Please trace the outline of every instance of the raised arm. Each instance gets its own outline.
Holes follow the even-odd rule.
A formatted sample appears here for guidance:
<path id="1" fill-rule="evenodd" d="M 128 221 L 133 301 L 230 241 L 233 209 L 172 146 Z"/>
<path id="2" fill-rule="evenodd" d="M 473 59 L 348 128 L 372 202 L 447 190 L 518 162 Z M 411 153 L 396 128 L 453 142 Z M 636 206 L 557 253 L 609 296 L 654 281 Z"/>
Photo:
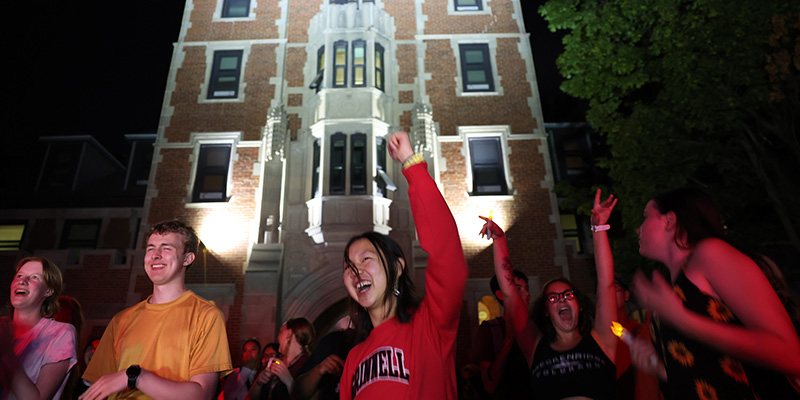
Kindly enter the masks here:
<path id="1" fill-rule="evenodd" d="M 529 317 L 528 306 L 514 287 L 513 278 L 513 269 L 511 264 L 504 232 L 491 218 L 481 217 L 485 222 L 481 231 L 481 235 L 493 240 L 493 252 L 495 273 L 503 295 L 507 318 L 511 320 L 514 331 L 514 336 L 521 351 L 525 356 L 530 366 L 536 346 L 543 335 Z"/>
<path id="2" fill-rule="evenodd" d="M 617 311 L 616 296 L 614 286 L 614 266 L 613 257 L 607 233 L 608 226 L 606 225 L 613 209 L 618 201 L 612 194 L 605 200 L 601 202 L 601 190 L 598 189 L 595 196 L 591 219 L 595 261 L 597 272 L 597 299 L 594 326 L 594 331 L 600 339 L 601 343 L 606 354 L 611 360 L 615 361 L 616 348 L 619 340 L 610 329 L 612 321 L 615 319 Z"/>
<path id="3" fill-rule="evenodd" d="M 794 377 L 800 376 L 800 341 L 785 309 L 765 276 L 753 260 L 720 239 L 706 239 L 697 244 L 685 273 L 693 283 L 704 279 L 719 299 L 726 304 L 744 326 L 740 326 L 716 321 L 686 309 L 669 284 L 660 274 L 654 273 L 652 283 L 640 273 L 635 277 L 636 293 L 641 303 L 656 312 L 660 318 L 675 327 L 686 335 L 743 360 L 754 362 Z"/>
<path id="4" fill-rule="evenodd" d="M 467 265 L 464 257 L 457 226 L 450 210 L 437 186 L 428 173 L 426 164 L 420 154 L 414 154 L 408 135 L 404 132 L 395 132 L 388 141 L 389 154 L 395 160 L 403 163 L 403 172 L 409 183 L 408 194 L 414 221 L 421 246 L 428 253 L 428 267 L 426 271 L 426 292 L 425 305 L 430 311 L 434 321 L 438 323 L 443 331 L 454 338 L 458 326 L 459 312 L 461 307 L 467 276 Z"/>

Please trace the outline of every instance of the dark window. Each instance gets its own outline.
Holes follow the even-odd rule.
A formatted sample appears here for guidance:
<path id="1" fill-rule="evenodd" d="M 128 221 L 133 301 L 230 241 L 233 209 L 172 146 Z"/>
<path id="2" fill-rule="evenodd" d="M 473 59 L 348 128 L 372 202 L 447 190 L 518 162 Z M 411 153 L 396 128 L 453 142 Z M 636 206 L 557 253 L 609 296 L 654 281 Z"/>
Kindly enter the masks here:
<path id="1" fill-rule="evenodd" d="M 224 51 L 217 51 L 214 53 L 213 62 L 207 98 L 213 99 L 236 98 L 238 93 L 240 71 L 241 73 L 242 50 L 226 50 Z"/>
<path id="2" fill-rule="evenodd" d="M 356 133 L 351 136 L 350 185 L 351 183 L 350 194 L 366 194 L 367 192 L 366 184 L 367 180 L 366 174 L 367 168 L 367 138 L 365 134 L 361 133 Z"/>
<path id="3" fill-rule="evenodd" d="M 361 87 L 366 86 L 366 80 L 365 76 L 366 70 L 366 42 L 363 40 L 354 40 L 352 47 L 353 71 L 353 87 Z"/>
<path id="4" fill-rule="evenodd" d="M 491 64 L 489 54 L 488 44 L 463 44 L 459 46 L 460 51 L 463 87 L 464 92 L 479 92 L 494 91 L 494 87 Z"/>
<path id="5" fill-rule="evenodd" d="M 330 189 L 329 193 L 332 195 L 339 194 L 345 194 L 345 181 L 346 177 L 345 173 L 346 159 L 346 146 L 347 136 L 340 132 L 331 135 L 330 165 Z"/>
<path id="6" fill-rule="evenodd" d="M 343 41 L 338 41 L 334 43 L 334 78 L 333 87 L 346 87 L 347 83 L 346 79 L 347 61 L 347 42 Z"/>
<path id="7" fill-rule="evenodd" d="M 482 10 L 482 4 L 481 0 L 454 0 L 454 4 L 456 11 L 475 11 Z"/>
<path id="8" fill-rule="evenodd" d="M 232 144 L 210 144 L 206 145 L 201 145 L 199 156 L 192 200 L 194 202 L 218 202 L 227 201 L 226 193 L 228 172 L 230 163 L 231 149 Z"/>
<path id="9" fill-rule="evenodd" d="M 323 46 L 318 49 L 317 60 L 317 73 L 313 81 L 308 88 L 314 89 L 318 92 L 323 86 L 323 82 L 325 63 L 325 47 Z"/>
<path id="10" fill-rule="evenodd" d="M 96 249 L 100 231 L 101 219 L 82 219 L 80 220 L 66 220 L 63 231 L 59 248 L 64 249 L 76 248 L 77 249 Z"/>
<path id="11" fill-rule="evenodd" d="M 384 92 L 384 48 L 379 44 L 375 42 L 375 87 L 380 90 Z"/>
<path id="12" fill-rule="evenodd" d="M 16 250 L 20 249 L 26 226 L 26 223 L 22 221 L 7 221 L 0 224 L 0 251 L 7 250 Z"/>
<path id="13" fill-rule="evenodd" d="M 46 160 L 43 166 L 38 188 L 43 191 L 61 193 L 71 192 L 74 189 L 78 167 L 80 161 L 83 153 L 84 144 L 76 142 L 64 143 L 57 146 L 52 144 L 48 146 L 48 150 L 46 156 Z"/>
<path id="14" fill-rule="evenodd" d="M 222 17 L 227 18 L 246 17 L 249 15 L 250 1 L 248 0 L 224 0 L 223 4 Z"/>
<path id="15" fill-rule="evenodd" d="M 501 142 L 499 137 L 482 137 L 469 139 L 469 149 L 470 153 L 473 182 L 473 195 L 503 195 L 508 194 L 508 189 L 505 174 L 502 153 Z"/>
<path id="16" fill-rule="evenodd" d="M 580 237 L 579 223 L 576 214 L 569 213 L 571 214 L 560 214 L 563 234 L 566 241 L 568 242 L 572 241 L 575 248 L 578 253 L 583 253 L 581 235 Z"/>
<path id="17" fill-rule="evenodd" d="M 313 144 L 312 177 L 312 198 L 317 198 L 320 194 L 320 159 L 321 155 L 320 146 L 320 139 L 316 139 Z"/>
<path id="18" fill-rule="evenodd" d="M 377 184 L 378 195 L 385 197 L 387 196 L 387 186 L 389 178 L 385 171 L 386 171 L 386 140 L 381 137 L 376 137 L 376 162 L 378 179 L 376 180 Z"/>

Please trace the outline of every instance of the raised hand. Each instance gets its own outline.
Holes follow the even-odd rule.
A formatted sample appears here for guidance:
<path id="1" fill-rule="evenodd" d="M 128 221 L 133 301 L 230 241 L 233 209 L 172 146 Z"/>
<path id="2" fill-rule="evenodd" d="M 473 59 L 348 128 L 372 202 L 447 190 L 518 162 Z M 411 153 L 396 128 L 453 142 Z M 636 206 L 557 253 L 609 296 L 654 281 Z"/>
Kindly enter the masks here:
<path id="1" fill-rule="evenodd" d="M 605 201 L 601 201 L 601 189 L 598 189 L 595 196 L 593 210 L 592 208 L 591 225 L 604 225 L 608 220 L 614 207 L 617 204 L 617 200 L 612 193 Z"/>
<path id="2" fill-rule="evenodd" d="M 480 232 L 481 237 L 484 237 L 491 240 L 504 237 L 504 233 L 503 229 L 498 226 L 492 219 L 487 217 L 479 216 L 479 218 L 483 219 L 485 222 Z"/>
<path id="3" fill-rule="evenodd" d="M 399 131 L 392 134 L 388 141 L 388 148 L 389 154 L 394 160 L 402 163 L 414 154 L 410 141 L 410 139 L 407 132 Z"/>

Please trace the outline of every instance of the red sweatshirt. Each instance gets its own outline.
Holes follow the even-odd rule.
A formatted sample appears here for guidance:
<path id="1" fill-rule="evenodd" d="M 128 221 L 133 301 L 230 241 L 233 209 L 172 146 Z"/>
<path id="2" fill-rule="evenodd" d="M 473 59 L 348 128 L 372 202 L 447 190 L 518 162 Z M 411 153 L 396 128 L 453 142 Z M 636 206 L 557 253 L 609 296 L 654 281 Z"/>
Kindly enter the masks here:
<path id="1" fill-rule="evenodd" d="M 361 399 L 418 399 L 455 400 L 457 396 L 455 372 L 455 341 L 464 289 L 467 277 L 467 267 L 455 221 L 445 201 L 427 170 L 425 162 L 411 166 L 403 171 L 409 183 L 409 197 L 413 216 L 421 246 L 429 255 L 426 273 L 426 295 L 408 323 L 400 323 L 395 317 L 374 328 L 365 341 L 355 346 L 348 355 L 340 383 L 340 400 Z"/>

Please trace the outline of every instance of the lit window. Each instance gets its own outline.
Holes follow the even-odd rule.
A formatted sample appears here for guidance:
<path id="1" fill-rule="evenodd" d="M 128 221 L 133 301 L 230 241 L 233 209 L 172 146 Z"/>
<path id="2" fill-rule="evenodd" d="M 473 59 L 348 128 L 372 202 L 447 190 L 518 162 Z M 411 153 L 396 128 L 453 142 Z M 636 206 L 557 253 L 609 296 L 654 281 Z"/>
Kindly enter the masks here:
<path id="1" fill-rule="evenodd" d="M 353 59 L 353 87 L 361 87 L 366 86 L 365 76 L 366 60 L 366 42 L 363 40 L 355 40 L 352 47 Z"/>
<path id="2" fill-rule="evenodd" d="M 213 62 L 207 98 L 212 99 L 236 98 L 238 94 L 239 84 L 239 79 L 241 71 L 242 50 L 226 50 L 224 51 L 217 51 L 214 53 Z"/>
<path id="3" fill-rule="evenodd" d="M 346 135 L 340 132 L 337 132 L 331 136 L 330 176 L 330 195 L 337 195 L 345 194 L 345 184 L 346 148 Z"/>
<path id="4" fill-rule="evenodd" d="M 193 202 L 218 202 L 227 201 L 227 183 L 231 154 L 231 144 L 201 144 L 192 199 Z"/>
<path id="5" fill-rule="evenodd" d="M 318 92 L 323 86 L 322 82 L 323 82 L 325 63 L 325 47 L 321 46 L 318 50 L 317 55 L 317 73 L 313 81 L 308 88 L 314 89 Z"/>
<path id="6" fill-rule="evenodd" d="M 0 251 L 5 250 L 16 250 L 20 249 L 22 240 L 25 230 L 26 224 L 21 222 L 19 223 L 6 223 L 0 224 Z"/>
<path id="7" fill-rule="evenodd" d="M 380 90 L 384 92 L 384 48 L 379 44 L 375 42 L 375 87 Z"/>
<path id="8" fill-rule="evenodd" d="M 366 185 L 367 179 L 366 175 L 367 141 L 366 135 L 362 133 L 356 133 L 351 136 L 351 149 L 350 172 L 350 177 L 351 181 L 350 186 L 350 194 L 367 194 L 367 189 Z"/>
<path id="9" fill-rule="evenodd" d="M 98 241 L 102 219 L 82 219 L 80 220 L 66 220 L 65 222 L 59 247 L 62 249 L 68 249 L 72 248 L 81 249 L 93 249 L 97 248 Z"/>
<path id="10" fill-rule="evenodd" d="M 250 1 L 248 0 L 224 0 L 223 4 L 222 17 L 225 18 L 229 18 L 246 17 L 249 15 Z"/>
<path id="11" fill-rule="evenodd" d="M 494 85 L 491 65 L 488 44 L 462 44 L 459 46 L 461 61 L 461 68 L 463 87 L 464 92 L 489 92 L 494 91 Z"/>
<path id="12" fill-rule="evenodd" d="M 346 79 L 347 61 L 347 42 L 343 41 L 338 41 L 334 43 L 334 80 L 333 87 L 346 87 L 347 83 Z"/>
<path id="13" fill-rule="evenodd" d="M 500 137 L 476 137 L 468 139 L 472 173 L 473 185 L 473 195 L 504 195 L 508 194 L 508 187 L 506 179 L 503 157 L 501 139 Z"/>
<path id="14" fill-rule="evenodd" d="M 482 10 L 482 5 L 481 0 L 454 0 L 454 4 L 456 11 L 477 11 Z"/>

